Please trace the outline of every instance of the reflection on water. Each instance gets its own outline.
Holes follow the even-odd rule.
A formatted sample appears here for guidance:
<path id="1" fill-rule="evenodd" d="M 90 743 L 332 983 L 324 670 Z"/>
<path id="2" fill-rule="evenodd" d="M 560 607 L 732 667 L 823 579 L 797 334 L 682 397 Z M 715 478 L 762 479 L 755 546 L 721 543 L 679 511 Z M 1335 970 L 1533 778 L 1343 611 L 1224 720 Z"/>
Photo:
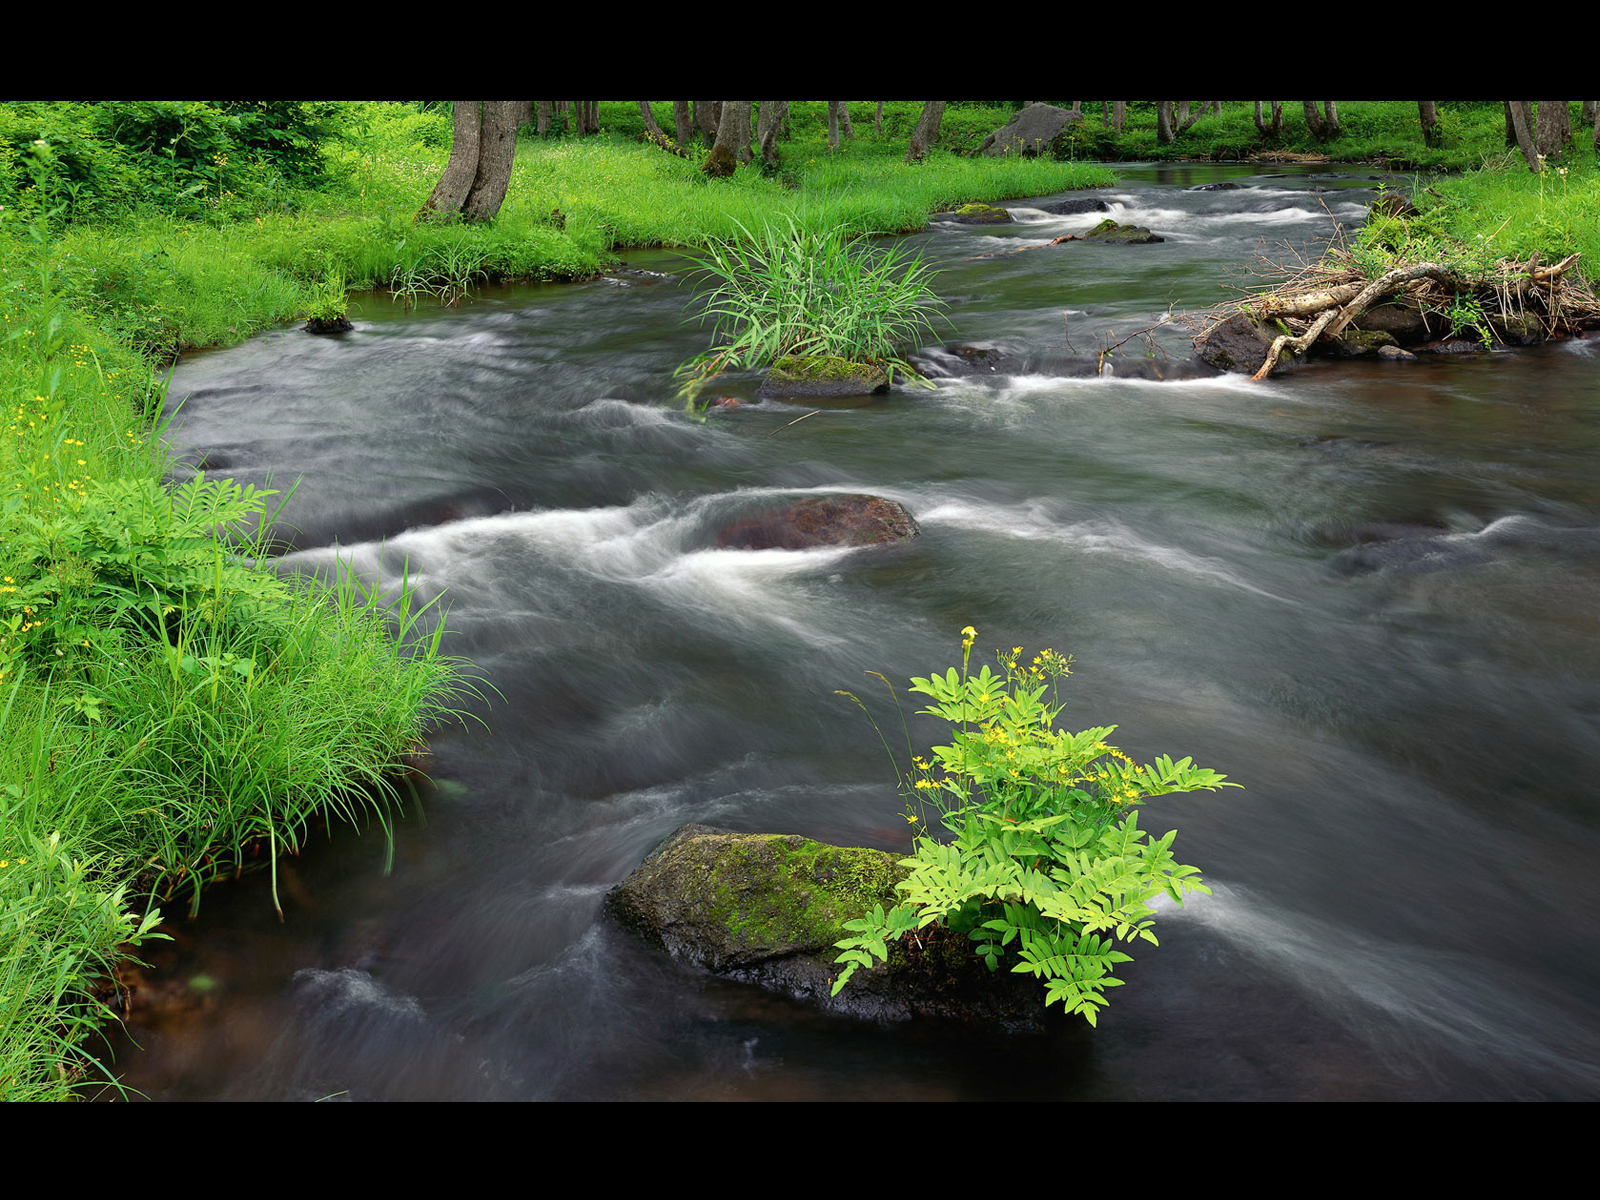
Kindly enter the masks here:
<path id="1" fill-rule="evenodd" d="M 592 284 L 498 290 L 461 309 L 403 314 L 374 298 L 341 340 L 278 334 L 184 362 L 173 381 L 175 451 L 251 482 L 300 480 L 283 570 L 313 570 L 339 555 L 385 587 L 403 577 L 448 608 L 449 645 L 494 684 L 477 723 L 438 732 L 418 817 L 401 825 L 391 874 L 379 838 L 340 834 L 282 868 L 289 920 L 280 927 L 258 882 L 222 887 L 157 961 L 123 1077 L 155 1098 L 1354 1099 L 1597 1095 L 1596 759 L 1600 759 L 1600 366 L 1590 342 L 1456 360 L 1316 366 L 1270 382 L 982 375 L 819 413 L 767 402 L 694 421 L 672 407 L 670 369 L 706 338 L 682 319 L 688 295 L 678 260 L 652 253 Z M 880 724 L 899 729 L 882 684 L 952 663 L 969 622 L 985 646 L 1053 646 L 1076 657 L 1067 721 L 1116 724 L 1129 752 L 1191 754 L 1247 789 L 1159 802 L 1145 824 L 1171 828 L 1217 890 L 1164 917 L 1163 947 L 1140 950 L 1101 1025 L 1015 1039 L 936 1026 L 883 1028 L 823 1017 L 743 987 L 698 978 L 595 920 L 601 896 L 665 836 L 687 820 L 899 849 L 906 831 L 883 747 L 841 688 L 879 704 Z M 1246 167 L 1130 169 L 1108 215 L 1154 228 L 1166 243 L 1119 247 L 1077 243 L 977 259 L 1090 227 L 1105 213 L 1055 217 L 1024 201 L 1011 227 L 934 226 L 912 240 L 938 265 L 958 337 L 1020 356 L 1080 355 L 1220 295 L 1217 284 L 1272 240 L 1322 238 L 1358 218 L 1376 183 L 1366 177 L 1252 176 Z M 908 505 L 923 536 L 888 550 L 748 553 L 715 549 L 715 531 L 780 494 L 872 491 Z M 1184 331 L 1166 324 L 1157 349 L 1183 357 Z"/>

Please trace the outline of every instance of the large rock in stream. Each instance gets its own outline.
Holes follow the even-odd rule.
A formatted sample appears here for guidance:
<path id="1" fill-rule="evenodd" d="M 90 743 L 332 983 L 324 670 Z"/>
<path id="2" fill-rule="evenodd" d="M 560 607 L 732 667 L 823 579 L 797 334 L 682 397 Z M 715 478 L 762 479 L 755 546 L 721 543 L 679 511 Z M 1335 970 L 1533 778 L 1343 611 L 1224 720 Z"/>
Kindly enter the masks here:
<path id="1" fill-rule="evenodd" d="M 1043 988 L 1032 978 L 1004 971 L 991 975 L 973 952 L 968 938 L 941 930 L 923 931 L 920 945 L 904 941 L 893 946 L 889 963 L 858 971 L 836 998 L 830 994 L 837 971 L 835 942 L 847 935 L 843 923 L 895 902 L 900 856 L 876 849 L 837 847 L 795 835 L 749 834 L 693 824 L 681 827 L 605 898 L 605 910 L 616 922 L 662 948 L 678 960 L 719 976 L 754 984 L 837 1013 L 882 1020 L 936 1017 L 978 1021 L 1007 1028 L 1034 1028 L 1044 1022 Z"/>
<path id="2" fill-rule="evenodd" d="M 806 497 L 739 520 L 720 530 L 715 541 L 720 548 L 761 550 L 768 549 L 796 550 L 833 546 L 863 546 L 896 543 L 916 537 L 921 532 L 911 514 L 903 505 L 885 498 L 862 494 L 832 494 Z"/>

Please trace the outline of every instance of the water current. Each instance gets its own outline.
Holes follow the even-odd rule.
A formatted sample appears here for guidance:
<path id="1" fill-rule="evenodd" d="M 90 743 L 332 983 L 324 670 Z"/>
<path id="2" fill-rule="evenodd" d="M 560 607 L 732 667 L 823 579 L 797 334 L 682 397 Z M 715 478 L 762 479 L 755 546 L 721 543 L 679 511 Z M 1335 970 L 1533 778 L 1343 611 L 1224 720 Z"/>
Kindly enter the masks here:
<path id="1" fill-rule="evenodd" d="M 297 481 L 283 570 L 315 570 L 340 555 L 384 587 L 402 579 L 449 611 L 447 644 L 487 681 L 474 723 L 437 730 L 415 814 L 398 827 L 391 871 L 381 835 L 339 832 L 281 868 L 287 923 L 278 924 L 262 878 L 217 888 L 158 959 L 165 1004 L 136 1007 L 118 1073 L 153 1099 L 1459 1099 L 1600 1097 L 1600 845 L 1600 340 L 1453 358 L 1316 364 L 1266 381 L 1128 379 L 1146 343 L 1128 342 L 1102 378 L 1000 373 L 818 411 L 768 401 L 696 420 L 673 406 L 671 368 L 706 345 L 683 260 L 653 251 L 590 283 L 491 289 L 461 307 L 404 312 L 383 295 L 360 301 L 341 339 L 285 331 L 183 361 L 173 377 L 172 449 L 179 460 L 253 483 Z M 1178 860 L 1200 865 L 1214 892 L 1160 914 L 1161 947 L 1138 950 L 1096 1031 L 1071 1021 L 1040 1035 L 855 1022 L 691 972 L 604 924 L 600 901 L 664 836 L 688 821 L 902 850 L 908 830 L 885 751 L 846 688 L 899 728 L 882 684 L 953 664 L 968 623 L 984 649 L 1052 646 L 1075 657 L 1065 722 L 1120 725 L 1116 740 L 1137 757 L 1191 754 L 1245 789 L 1155 801 L 1144 824 L 1178 832 Z M 1378 184 L 1370 175 L 1262 174 L 1250 166 L 1128 167 L 1106 193 L 1113 218 L 1154 228 L 1163 244 L 1014 250 L 1091 227 L 1104 213 L 1052 217 L 1026 199 L 999 228 L 937 222 L 906 241 L 937 267 L 953 341 L 988 343 L 1019 354 L 1087 353 L 1176 312 L 1216 303 L 1260 254 L 1314 249 L 1361 218 Z M 716 550 L 712 531 L 775 496 L 869 491 L 907 504 L 923 536 L 890 550 Z M 1163 325 L 1156 346 L 1182 358 L 1188 333 Z M 751 400 L 754 378 L 723 389 Z"/>

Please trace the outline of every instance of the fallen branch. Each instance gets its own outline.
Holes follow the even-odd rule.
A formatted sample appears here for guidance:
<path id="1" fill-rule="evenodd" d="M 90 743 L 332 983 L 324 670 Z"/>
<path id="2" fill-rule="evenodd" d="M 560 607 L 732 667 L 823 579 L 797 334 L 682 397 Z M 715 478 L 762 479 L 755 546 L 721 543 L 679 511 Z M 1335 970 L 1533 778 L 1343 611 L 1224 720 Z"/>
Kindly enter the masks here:
<path id="1" fill-rule="evenodd" d="M 1258 381 L 1270 375 L 1284 349 L 1301 354 L 1322 336 L 1335 337 L 1353 320 L 1362 313 L 1377 299 L 1421 278 L 1431 278 L 1451 287 L 1458 287 L 1460 282 L 1452 271 L 1437 263 L 1423 262 L 1391 270 L 1362 288 L 1341 309 L 1334 300 L 1303 335 L 1296 337 L 1281 335 L 1274 340 L 1261 367 L 1251 378 Z M 1331 296 L 1342 289 L 1334 289 L 1325 294 Z"/>

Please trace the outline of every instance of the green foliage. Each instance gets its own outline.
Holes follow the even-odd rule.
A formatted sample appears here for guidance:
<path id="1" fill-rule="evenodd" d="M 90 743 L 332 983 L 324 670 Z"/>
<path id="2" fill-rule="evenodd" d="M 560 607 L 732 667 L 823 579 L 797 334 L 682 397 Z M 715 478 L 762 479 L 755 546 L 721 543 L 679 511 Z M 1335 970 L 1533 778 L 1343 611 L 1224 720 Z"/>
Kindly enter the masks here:
<path id="1" fill-rule="evenodd" d="M 42 838 L 8 820 L 0 825 L 0 935 L 6 950 L 0 957 L 0 1096 L 9 1101 L 65 1099 L 93 1066 L 82 1046 L 110 1014 L 85 985 L 92 972 L 109 972 L 115 961 L 146 939 L 165 937 L 153 931 L 160 914 L 128 912 L 128 887 L 109 887 L 100 881 L 100 863 L 71 855 L 57 832 Z M 13 781 L 0 796 L 0 811 L 9 810 L 23 790 Z"/>
<path id="2" fill-rule="evenodd" d="M 723 369 L 761 367 L 790 355 L 834 357 L 916 375 L 901 356 L 908 341 L 932 331 L 932 314 L 944 306 L 932 291 L 932 273 L 920 260 L 897 249 L 876 250 L 854 243 L 842 229 L 808 232 L 791 220 L 752 232 L 741 227 L 738 241 L 713 245 L 705 256 L 693 259 L 717 284 L 703 301 L 702 319 L 714 322 L 713 346 L 677 369 L 691 391 Z"/>
<path id="3" fill-rule="evenodd" d="M 1111 971 L 1130 957 L 1116 946 L 1136 939 L 1154 943 L 1152 898 L 1164 894 L 1181 905 L 1185 892 L 1206 892 L 1195 867 L 1179 865 L 1170 853 L 1175 831 L 1156 839 L 1139 829 L 1136 807 L 1154 796 L 1236 786 L 1214 771 L 1163 755 L 1143 766 L 1106 741 L 1116 727 L 1097 727 L 1074 733 L 1057 729 L 1056 681 L 1070 673 L 1069 660 L 1047 648 L 1024 665 L 1020 646 L 998 656 L 1001 672 L 967 670 L 975 631 L 963 630 L 962 668 L 912 680 L 910 690 L 933 699 L 921 712 L 950 722 L 950 744 L 932 748 L 932 761 L 916 756 L 902 783 L 911 806 L 907 819 L 923 827 L 899 888 L 903 901 L 845 925 L 852 935 L 838 942 L 843 969 L 833 988 L 836 995 L 858 968 L 889 960 L 889 943 L 914 930 L 937 924 L 965 933 L 992 971 L 1016 954 L 1010 969 L 1042 980 L 1047 1000 L 1095 1024 L 1107 990 L 1120 984 Z M 930 809 L 952 840 L 943 843 L 926 832 Z"/>

